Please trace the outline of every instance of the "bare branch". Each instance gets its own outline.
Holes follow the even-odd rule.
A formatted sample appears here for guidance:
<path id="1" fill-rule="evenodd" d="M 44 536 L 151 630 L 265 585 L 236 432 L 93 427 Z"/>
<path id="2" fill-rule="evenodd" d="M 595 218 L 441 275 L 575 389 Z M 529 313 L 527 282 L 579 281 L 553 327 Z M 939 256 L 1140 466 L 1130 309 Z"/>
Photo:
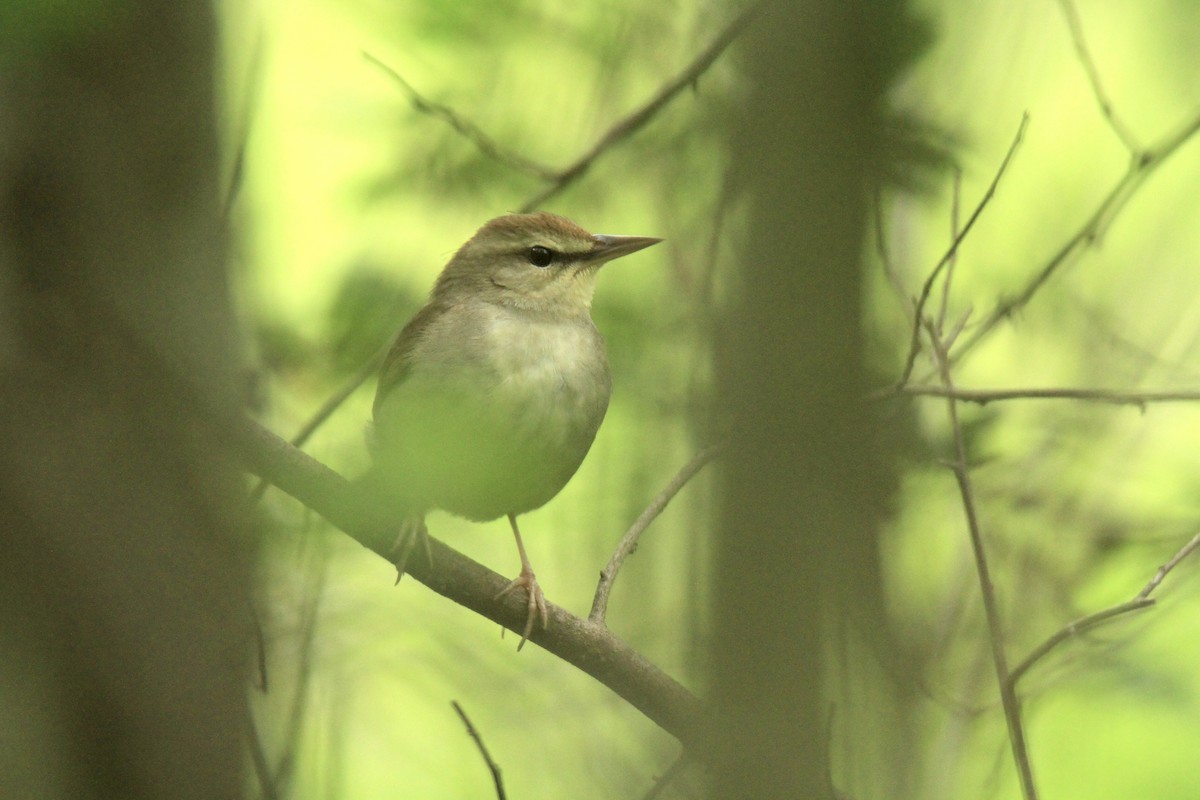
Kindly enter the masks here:
<path id="1" fill-rule="evenodd" d="M 475 743 L 489 770 L 491 772 L 498 800 L 506 800 L 506 795 L 503 783 L 501 768 L 492 758 L 480 735 L 463 709 L 457 701 L 451 701 L 452 706 L 465 725 L 469 735 Z"/>
<path id="2" fill-rule="evenodd" d="M 1138 599 L 1146 599 L 1153 593 L 1169 573 L 1183 560 L 1200 546 L 1200 533 L 1198 533 L 1169 560 L 1158 569 L 1155 574 L 1137 596 Z"/>
<path id="3" fill-rule="evenodd" d="M 1141 146 L 1132 132 L 1118 116 L 1113 105 L 1102 84 L 1096 64 L 1087 45 L 1079 15 L 1072 0 L 1059 0 L 1067 23 L 1073 44 L 1091 86 L 1093 94 L 1102 113 L 1110 127 L 1134 157 L 1142 152 Z"/>
<path id="4" fill-rule="evenodd" d="M 948 391 L 947 406 L 954 442 L 954 459 L 952 466 L 959 488 L 968 528 L 986 619 L 993 661 L 1013 755 L 1025 800 L 1036 800 L 1038 795 L 1032 772 L 1019 704 L 1009 673 L 1001 620 L 977 513 L 975 498 L 969 472 L 965 440 L 958 414 L 948 350 L 931 323 L 929 331 L 943 386 Z"/>
<path id="5" fill-rule="evenodd" d="M 1156 601 L 1150 596 L 1175 567 L 1200 546 L 1200 533 L 1196 533 L 1170 560 L 1160 566 L 1152 578 L 1133 599 L 1082 617 L 1061 628 L 1036 648 L 1012 670 L 1009 680 L 1013 687 L 1036 664 L 1061 644 L 1111 619 L 1152 606 Z"/>
<path id="6" fill-rule="evenodd" d="M 666 486 L 651 502 L 625 533 L 608 563 L 602 571 L 588 618 L 590 622 L 604 625 L 608 601 L 612 586 L 625 559 L 636 550 L 640 536 L 645 530 L 662 512 L 670 501 L 693 477 L 721 451 L 723 445 L 717 444 L 704 449 L 685 464 Z"/>
<path id="7" fill-rule="evenodd" d="M 943 386 L 911 385 L 900 388 L 898 393 L 904 395 L 948 398 L 983 405 L 993 402 L 1015 400 L 1077 400 L 1119 405 L 1130 405 L 1142 408 L 1150 404 L 1161 403 L 1200 401 L 1200 391 L 1155 391 L 1145 392 L 1081 388 L 1046 388 L 982 389 L 974 390 Z M 896 395 L 896 390 L 888 389 L 870 395 L 868 399 L 877 400 Z"/>
<path id="8" fill-rule="evenodd" d="M 520 155 L 504 147 L 491 138 L 476 125 L 462 116 L 452 108 L 425 98 L 395 69 L 370 53 L 363 51 L 362 55 L 392 78 L 408 95 L 413 106 L 417 111 L 442 120 L 462 136 L 472 142 L 482 154 L 510 167 L 547 181 L 556 180 L 559 176 L 558 171 Z"/>
<path id="9" fill-rule="evenodd" d="M 924 283 L 913 314 L 913 323 L 909 351 L 901 377 L 897 384 L 897 388 L 903 388 L 910 379 L 920 348 L 920 334 L 922 329 L 924 309 L 935 282 L 943 269 L 955 258 L 958 248 L 994 195 L 1000 180 L 1006 171 L 1022 140 L 1029 121 L 1029 113 L 1024 113 L 1015 136 L 991 183 L 964 226 L 954 239 L 949 248 L 932 271 Z"/>
<path id="10" fill-rule="evenodd" d="M 736 18 L 681 72 L 662 86 L 658 93 L 642 106 L 615 124 L 584 154 L 554 177 L 553 183 L 524 204 L 521 211 L 531 211 L 540 207 L 549 199 L 559 194 L 583 175 L 598 158 L 615 145 L 637 132 L 684 89 L 694 85 L 699 78 L 717 59 L 760 12 L 761 4 L 756 3 Z"/>

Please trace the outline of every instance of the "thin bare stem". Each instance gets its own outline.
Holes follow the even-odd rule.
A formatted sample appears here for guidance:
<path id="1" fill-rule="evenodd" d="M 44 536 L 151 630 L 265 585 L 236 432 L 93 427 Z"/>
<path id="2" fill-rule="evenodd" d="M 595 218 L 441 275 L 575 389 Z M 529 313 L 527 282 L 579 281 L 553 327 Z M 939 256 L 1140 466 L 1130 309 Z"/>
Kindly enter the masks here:
<path id="1" fill-rule="evenodd" d="M 1029 113 L 1024 113 L 1015 136 L 990 185 L 963 227 L 925 281 L 914 310 L 909 351 L 901 377 L 897 384 L 897 388 L 902 388 L 907 384 L 913 371 L 920 348 L 920 338 L 923 322 L 924 309 L 936 280 L 944 268 L 955 258 L 958 248 L 994 195 L 1000 180 L 1006 171 L 1024 136 L 1029 120 Z"/>
<path id="2" fill-rule="evenodd" d="M 640 536 L 646 529 L 662 512 L 674 497 L 699 471 L 719 454 L 724 445 L 716 444 L 702 450 L 680 469 L 667 485 L 648 505 L 623 536 L 608 563 L 601 572 L 588 621 L 604 625 L 610 592 L 620 569 L 627 557 L 636 550 Z"/>
<path id="3" fill-rule="evenodd" d="M 551 184 L 525 203 L 521 211 L 537 210 L 549 199 L 558 195 L 584 174 L 599 157 L 618 143 L 628 138 L 642 128 L 663 108 L 685 89 L 694 86 L 696 82 L 760 12 L 762 5 L 756 3 L 736 18 L 682 71 L 664 84 L 650 100 L 612 126 L 588 151 L 555 175 Z"/>
<path id="4" fill-rule="evenodd" d="M 1166 562 L 1158 568 L 1155 574 L 1133 599 L 1076 619 L 1056 632 L 1037 647 L 1012 670 L 1009 680 L 1013 687 L 1035 665 L 1061 644 L 1111 619 L 1152 606 L 1156 601 L 1150 597 L 1169 573 L 1194 551 L 1200 547 L 1200 533 L 1197 533 Z"/>
<path id="5" fill-rule="evenodd" d="M 1038 795 L 1032 772 L 1018 699 L 1010 679 L 1002 627 L 989 565 L 978 518 L 976 503 L 968 467 L 965 439 L 959 418 L 948 352 L 935 327 L 930 324 L 929 331 L 943 385 L 948 391 L 947 406 L 954 442 L 954 459 L 952 466 L 958 485 L 967 523 L 986 618 L 993 661 L 1013 755 L 1025 800 L 1036 800 Z"/>
<path id="6" fill-rule="evenodd" d="M 503 783 L 501 769 L 491 756 L 482 738 L 461 706 L 457 701 L 451 701 L 452 706 L 466 727 L 468 734 L 475 743 L 492 776 L 498 800 L 506 800 L 506 795 Z"/>
<path id="7" fill-rule="evenodd" d="M 1115 107 L 1104 88 L 1095 62 L 1086 43 L 1081 20 L 1072 0 L 1060 0 L 1060 5 L 1063 11 L 1077 55 L 1086 74 L 1096 101 L 1107 123 L 1129 151 L 1135 156 L 1143 150 L 1129 127 L 1125 125 L 1115 111 Z"/>
<path id="8" fill-rule="evenodd" d="M 1155 391 L 1145 392 L 1081 388 L 1044 388 L 982 389 L 972 390 L 945 386 L 911 385 L 900 388 L 899 393 L 910 396 L 951 397 L 959 401 L 985 405 L 992 402 L 1016 400 L 1076 400 L 1118 405 L 1130 405 L 1144 408 L 1149 404 L 1200 401 L 1200 391 Z M 896 390 L 888 389 L 870 395 L 869 399 L 878 400 L 893 396 Z"/>

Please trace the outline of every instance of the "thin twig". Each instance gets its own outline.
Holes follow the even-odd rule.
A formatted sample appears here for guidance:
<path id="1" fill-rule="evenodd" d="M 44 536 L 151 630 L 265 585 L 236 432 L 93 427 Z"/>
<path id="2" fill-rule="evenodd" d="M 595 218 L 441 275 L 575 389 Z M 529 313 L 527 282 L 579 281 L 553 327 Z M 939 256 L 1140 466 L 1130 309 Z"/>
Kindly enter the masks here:
<path id="1" fill-rule="evenodd" d="M 1196 533 L 1170 560 L 1158 568 L 1154 576 L 1133 599 L 1082 617 L 1061 628 L 1037 647 L 1011 671 L 1009 681 L 1013 686 L 1035 665 L 1061 644 L 1111 619 L 1154 605 L 1156 601 L 1150 596 L 1175 567 L 1200 546 L 1200 533 Z"/>
<path id="2" fill-rule="evenodd" d="M 1086 43 L 1081 20 L 1072 0 L 1059 0 L 1067 23 L 1073 44 L 1087 77 L 1100 110 L 1110 127 L 1134 157 L 1141 152 L 1141 146 L 1132 132 L 1119 117 L 1112 102 L 1104 88 L 1095 62 Z"/>
<path id="3" fill-rule="evenodd" d="M 482 154 L 519 171 L 527 173 L 546 181 L 556 180 L 560 173 L 552 168 L 522 156 L 500 145 L 475 124 L 450 107 L 425 98 L 394 68 L 370 53 L 363 50 L 363 57 L 386 73 L 404 90 L 415 110 L 442 120 L 462 136 L 474 144 Z"/>
<path id="4" fill-rule="evenodd" d="M 482 738 L 461 706 L 457 701 L 451 701 L 452 706 L 466 727 L 467 732 L 474 742 L 492 775 L 498 800 L 506 800 L 506 795 L 503 783 L 501 767 L 492 758 Z"/>
<path id="5" fill-rule="evenodd" d="M 1140 156 L 1133 158 L 1127 171 L 1113 186 L 1084 223 L 1014 297 L 1002 299 L 978 327 L 954 349 L 951 355 L 951 363 L 957 363 L 1002 321 L 1008 319 L 1025 306 L 1053 274 L 1086 246 L 1100 239 L 1146 179 L 1186 142 L 1200 130 L 1200 115 L 1197 115 L 1163 138 L 1158 145 L 1142 152 Z"/>
<path id="6" fill-rule="evenodd" d="M 645 530 L 662 512 L 670 501 L 701 469 L 718 455 L 722 448 L 721 443 L 703 449 L 680 469 L 667 485 L 650 503 L 623 536 L 608 563 L 601 572 L 588 621 L 604 625 L 610 591 L 618 573 L 627 557 L 636 550 L 640 536 Z"/>
<path id="7" fill-rule="evenodd" d="M 940 338 L 941 332 L 930 324 L 929 331 L 942 383 L 948 391 L 947 406 L 954 442 L 954 461 L 952 466 L 958 485 L 967 523 L 984 608 L 995 671 L 1013 755 L 1025 800 L 1036 800 L 1038 795 L 1032 772 L 1019 704 L 1009 673 L 1001 620 L 977 513 L 975 498 L 969 472 L 965 440 L 958 414 L 958 401 L 955 397 L 948 351 Z"/>
<path id="8" fill-rule="evenodd" d="M 555 176 L 552 183 L 523 205 L 521 211 L 537 210 L 549 199 L 559 194 L 583 175 L 600 156 L 615 145 L 638 131 L 683 90 L 692 86 L 760 12 L 762 4 L 756 3 L 737 17 L 681 72 L 662 86 L 658 93 L 642 106 L 615 124 L 585 153 Z"/>
<path id="9" fill-rule="evenodd" d="M 1148 598 L 1157 588 L 1169 573 L 1183 560 L 1200 546 L 1200 533 L 1197 533 L 1169 560 L 1158 569 L 1155 574 L 1137 596 L 1138 600 Z"/>
<path id="10" fill-rule="evenodd" d="M 924 309 L 934 284 L 941 272 L 955 256 L 958 248 L 994 195 L 1000 180 L 1006 171 L 1024 136 L 1029 120 L 1029 115 L 1026 111 L 1023 115 L 1015 136 L 990 185 L 963 227 L 925 281 L 915 307 L 913 317 L 913 323 L 909 350 L 901 377 L 897 384 L 897 388 L 904 388 L 910 378 L 920 351 L 920 336 L 922 328 Z"/>
<path id="11" fill-rule="evenodd" d="M 1143 408 L 1149 404 L 1200 401 L 1200 391 L 1155 391 L 1145 392 L 1080 388 L 1029 388 L 1007 389 L 976 389 L 948 388 L 944 386 L 910 385 L 900 389 L 899 393 L 910 396 L 951 397 L 960 401 L 984 405 L 993 402 L 1015 400 L 1077 400 L 1119 405 L 1131 405 Z M 885 389 L 870 395 L 869 399 L 878 400 L 893 396 L 897 392 L 893 389 Z"/>

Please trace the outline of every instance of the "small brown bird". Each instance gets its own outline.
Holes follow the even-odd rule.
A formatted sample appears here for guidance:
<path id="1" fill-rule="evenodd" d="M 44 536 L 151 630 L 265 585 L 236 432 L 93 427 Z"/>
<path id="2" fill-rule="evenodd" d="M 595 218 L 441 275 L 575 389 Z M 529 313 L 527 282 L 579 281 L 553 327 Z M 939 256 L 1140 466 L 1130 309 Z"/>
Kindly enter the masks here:
<path id="1" fill-rule="evenodd" d="M 562 489 L 582 462 L 605 415 L 612 387 L 604 341 L 589 315 L 598 269 L 605 263 L 662 241 L 651 237 L 594 235 L 561 216 L 542 212 L 504 216 L 491 220 L 460 248 L 437 279 L 428 302 L 401 331 L 383 365 L 374 404 L 373 466 L 366 480 L 401 511 L 403 519 L 396 549 L 397 570 L 401 576 L 415 543 L 425 536 L 424 515 L 439 508 L 478 522 L 508 516 L 522 564 L 520 573 L 497 598 L 521 586 L 527 593 L 527 620 L 518 649 L 525 643 L 538 619 L 547 626 L 547 606 L 523 545 L 515 517 L 544 505 Z"/>

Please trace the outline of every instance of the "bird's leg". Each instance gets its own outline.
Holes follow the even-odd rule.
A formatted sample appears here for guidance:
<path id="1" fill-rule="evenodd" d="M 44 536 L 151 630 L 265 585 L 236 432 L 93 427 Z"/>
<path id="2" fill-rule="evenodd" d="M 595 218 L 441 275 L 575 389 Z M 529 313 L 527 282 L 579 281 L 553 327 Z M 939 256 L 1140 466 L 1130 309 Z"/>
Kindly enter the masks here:
<path id="1" fill-rule="evenodd" d="M 426 557 L 431 567 L 433 563 L 431 547 L 429 543 L 428 534 L 423 515 L 410 515 L 403 518 L 398 535 L 391 549 L 392 559 L 397 570 L 396 585 L 405 573 L 407 564 L 418 541 L 423 545 Z"/>
<path id="2" fill-rule="evenodd" d="M 527 619 L 518 648 L 519 651 L 532 632 L 535 621 L 540 618 L 542 629 L 548 628 L 548 611 L 543 592 L 537 582 L 525 550 L 514 514 L 509 514 L 508 518 L 516 541 L 522 566 L 520 574 L 494 598 L 498 600 L 518 587 L 524 587 L 527 593 Z"/>

